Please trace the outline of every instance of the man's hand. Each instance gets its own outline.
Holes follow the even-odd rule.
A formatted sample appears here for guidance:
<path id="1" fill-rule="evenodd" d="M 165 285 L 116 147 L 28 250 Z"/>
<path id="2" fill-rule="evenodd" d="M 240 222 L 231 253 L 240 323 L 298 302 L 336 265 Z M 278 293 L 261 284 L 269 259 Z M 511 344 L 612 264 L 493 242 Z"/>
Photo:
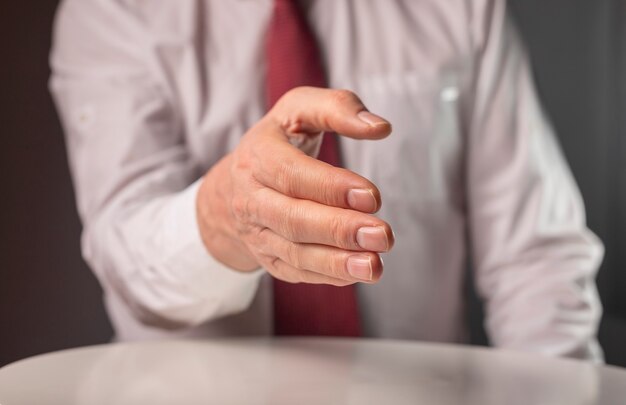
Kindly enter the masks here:
<path id="1" fill-rule="evenodd" d="M 206 248 L 214 257 L 233 269 L 241 271 L 250 271 L 262 266 L 275 277 L 288 282 L 321 283 L 342 286 L 359 281 L 376 282 L 382 274 L 383 265 L 378 253 L 389 251 L 394 241 L 390 225 L 372 215 L 381 207 L 380 194 L 376 186 L 366 179 L 345 169 L 335 167 L 308 156 L 288 142 L 290 137 L 317 136 L 321 131 L 334 132 L 356 139 L 382 139 L 391 133 L 391 124 L 368 112 L 357 96 L 348 91 L 303 87 L 292 90 L 283 96 L 269 113 L 247 132 L 236 149 L 217 163 L 205 176 L 198 193 L 197 206 L 199 229 Z"/>

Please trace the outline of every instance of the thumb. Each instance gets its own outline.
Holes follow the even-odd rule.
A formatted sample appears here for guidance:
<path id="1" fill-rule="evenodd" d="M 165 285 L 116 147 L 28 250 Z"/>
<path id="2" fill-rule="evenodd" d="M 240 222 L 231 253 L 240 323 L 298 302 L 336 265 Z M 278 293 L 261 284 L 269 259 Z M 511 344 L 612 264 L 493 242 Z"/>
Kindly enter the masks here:
<path id="1" fill-rule="evenodd" d="M 368 111 L 357 95 L 349 90 L 342 90 L 308 87 L 299 87 L 289 91 L 278 101 L 269 114 L 285 132 L 293 134 L 297 133 L 318 134 L 322 132 L 335 132 L 354 139 L 383 139 L 391 133 L 391 124 L 386 120 Z"/>

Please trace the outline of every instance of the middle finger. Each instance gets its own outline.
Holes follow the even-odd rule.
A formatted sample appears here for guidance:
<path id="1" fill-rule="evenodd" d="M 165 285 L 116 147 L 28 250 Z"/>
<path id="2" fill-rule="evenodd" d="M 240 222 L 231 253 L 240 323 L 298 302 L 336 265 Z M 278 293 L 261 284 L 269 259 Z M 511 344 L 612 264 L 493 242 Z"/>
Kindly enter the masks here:
<path id="1" fill-rule="evenodd" d="M 286 196 L 268 188 L 263 188 L 254 193 L 257 200 L 255 220 L 259 226 L 269 228 L 286 239 L 293 242 L 333 246 L 343 249 L 355 251 L 388 252 L 393 245 L 393 234 L 389 225 L 380 219 L 371 215 L 347 209 L 327 206 L 313 201 L 297 199 Z"/>

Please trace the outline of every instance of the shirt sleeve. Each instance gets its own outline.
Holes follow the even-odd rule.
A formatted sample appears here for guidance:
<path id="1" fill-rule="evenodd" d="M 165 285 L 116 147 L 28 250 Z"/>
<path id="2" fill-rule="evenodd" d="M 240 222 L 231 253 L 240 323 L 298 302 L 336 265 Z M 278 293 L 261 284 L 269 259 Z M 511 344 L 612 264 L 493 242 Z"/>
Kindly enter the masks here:
<path id="1" fill-rule="evenodd" d="M 261 271 L 245 274 L 231 270 L 211 257 L 202 244 L 196 220 L 195 201 L 202 171 L 189 152 L 180 118 L 171 96 L 148 55 L 152 49 L 150 39 L 142 29 L 139 21 L 121 2 L 96 0 L 67 0 L 62 3 L 57 16 L 51 62 L 52 67 L 51 88 L 63 125 L 80 214 L 84 227 L 82 238 L 83 254 L 107 293 L 119 294 L 139 320 L 147 324 L 167 328 L 190 326 L 242 311 L 248 307 L 257 289 Z"/>
<path id="2" fill-rule="evenodd" d="M 601 309 L 595 284 L 595 276 L 603 255 L 603 245 L 587 227 L 582 199 L 550 125 L 543 114 L 533 83 L 532 75 L 525 51 L 514 27 L 507 16 L 506 1 L 485 1 L 473 3 L 484 5 L 476 12 L 472 27 L 477 53 L 469 122 L 467 176 L 469 221 L 477 290 L 485 302 L 486 328 L 494 344 L 501 347 L 538 352 L 546 354 L 599 360 L 603 357 L 596 338 Z"/>

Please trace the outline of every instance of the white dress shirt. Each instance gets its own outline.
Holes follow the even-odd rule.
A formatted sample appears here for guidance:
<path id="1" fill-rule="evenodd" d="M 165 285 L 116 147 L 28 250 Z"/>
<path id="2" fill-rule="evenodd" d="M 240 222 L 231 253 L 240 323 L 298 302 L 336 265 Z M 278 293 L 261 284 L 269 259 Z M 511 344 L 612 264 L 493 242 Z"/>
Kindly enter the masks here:
<path id="1" fill-rule="evenodd" d="M 352 89 L 371 111 L 390 120 L 395 132 L 383 141 L 340 140 L 345 166 L 377 183 L 384 200 L 379 216 L 390 223 L 397 237 L 393 251 L 385 256 L 385 274 L 377 285 L 358 285 L 358 298 L 366 336 L 450 342 L 467 341 L 466 313 L 463 289 L 467 261 L 472 260 L 477 288 L 485 302 L 487 331 L 495 346 L 558 355 L 601 359 L 595 336 L 601 310 L 593 280 L 604 251 L 598 239 L 586 228 L 582 198 L 538 101 L 525 51 L 507 16 L 505 0 L 311 0 L 303 2 L 312 28 L 320 43 L 331 87 Z M 62 118 L 84 231 L 82 241 L 84 255 L 104 289 L 106 305 L 118 340 L 190 336 L 198 337 L 272 333 L 271 282 L 264 271 L 243 275 L 213 260 L 202 245 L 195 217 L 195 199 L 200 177 L 237 144 L 244 133 L 264 115 L 264 36 L 272 10 L 272 0 L 64 0 L 58 12 L 52 56 L 51 88 Z"/>

